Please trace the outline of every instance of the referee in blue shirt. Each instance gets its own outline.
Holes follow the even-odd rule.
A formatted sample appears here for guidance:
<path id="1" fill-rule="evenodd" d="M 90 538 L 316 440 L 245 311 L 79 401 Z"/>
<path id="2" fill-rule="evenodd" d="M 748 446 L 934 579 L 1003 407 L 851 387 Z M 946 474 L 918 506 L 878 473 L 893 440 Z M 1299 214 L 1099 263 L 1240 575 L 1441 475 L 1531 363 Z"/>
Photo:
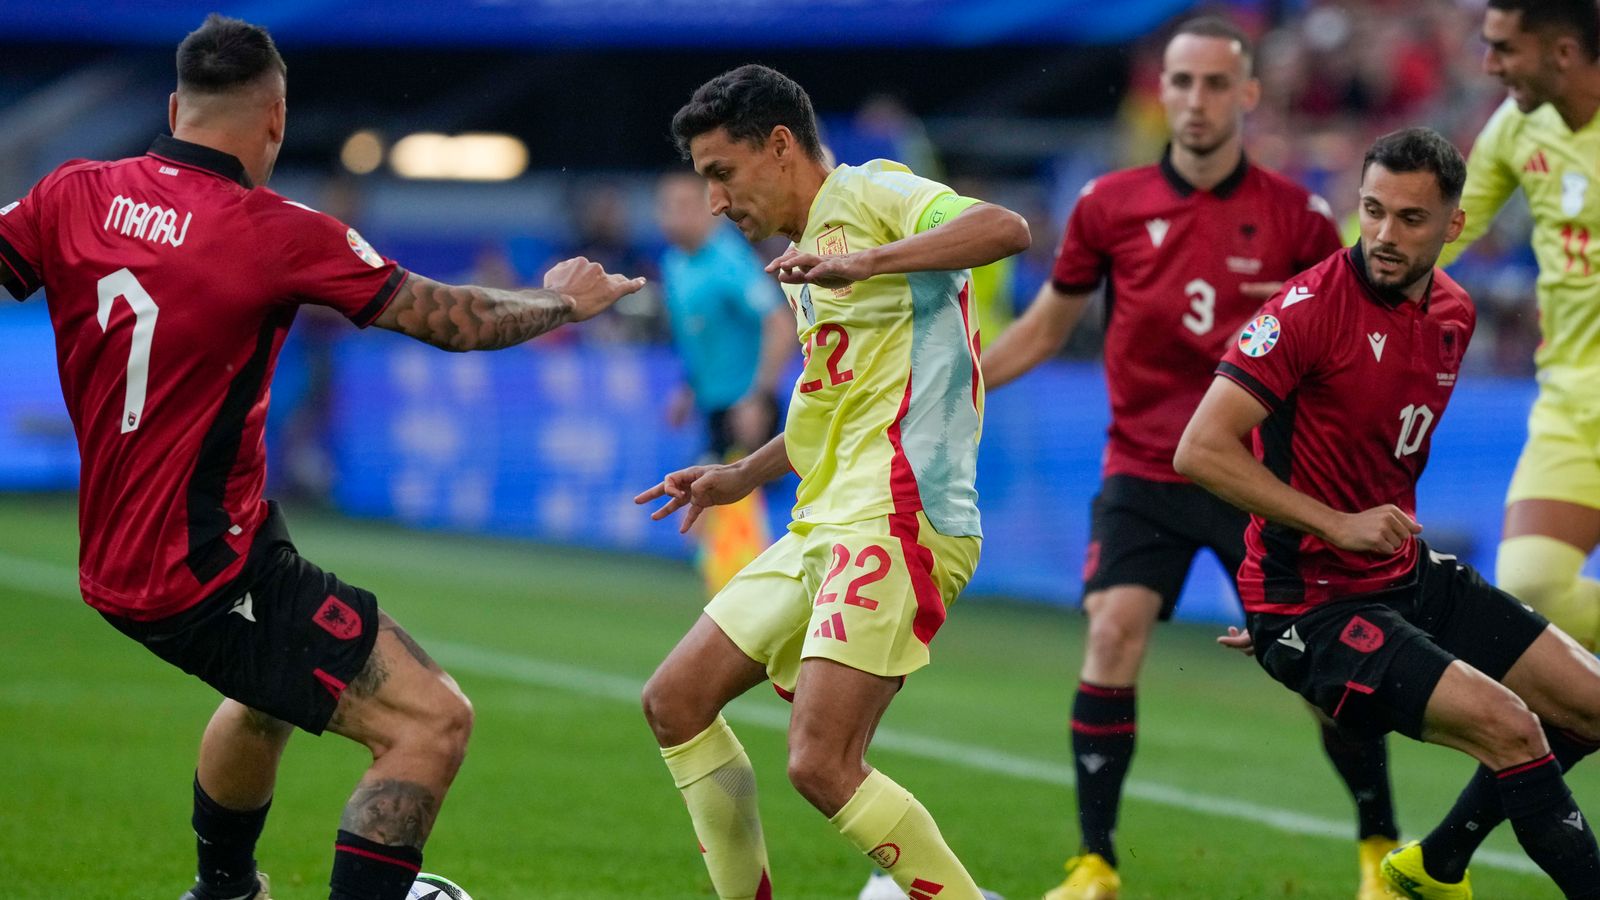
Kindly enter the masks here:
<path id="1" fill-rule="evenodd" d="M 778 285 L 743 238 L 711 216 L 704 180 L 694 173 L 674 173 L 663 177 L 657 192 L 657 222 L 670 245 L 661 259 L 661 282 L 673 340 L 687 375 L 687 389 L 674 396 L 668 419 L 674 427 L 685 421 L 691 408 L 697 408 L 706 418 L 710 454 L 718 462 L 753 451 L 777 433 L 776 387 L 783 368 L 797 347 L 795 322 Z"/>

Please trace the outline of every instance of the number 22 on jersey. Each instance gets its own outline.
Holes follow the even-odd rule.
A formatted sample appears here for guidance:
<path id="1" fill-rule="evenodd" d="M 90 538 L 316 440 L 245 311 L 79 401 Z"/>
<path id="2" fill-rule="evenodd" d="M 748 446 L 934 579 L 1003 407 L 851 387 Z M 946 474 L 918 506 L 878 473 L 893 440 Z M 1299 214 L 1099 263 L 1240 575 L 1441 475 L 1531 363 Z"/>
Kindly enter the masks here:
<path id="1" fill-rule="evenodd" d="M 125 404 L 121 419 L 121 433 L 125 434 L 137 430 L 142 420 L 146 399 L 151 348 L 159 309 L 152 298 L 128 268 L 122 268 L 100 279 L 97 284 L 98 303 L 97 320 L 103 332 L 108 330 L 112 310 L 116 301 L 123 298 L 134 314 L 134 326 L 126 372 Z"/>

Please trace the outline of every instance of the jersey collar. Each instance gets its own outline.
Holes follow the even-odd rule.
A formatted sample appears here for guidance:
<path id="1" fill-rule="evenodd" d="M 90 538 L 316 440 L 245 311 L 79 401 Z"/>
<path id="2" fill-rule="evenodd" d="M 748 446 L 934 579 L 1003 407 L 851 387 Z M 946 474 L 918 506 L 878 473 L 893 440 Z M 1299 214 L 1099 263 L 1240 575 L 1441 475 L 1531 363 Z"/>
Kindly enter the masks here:
<path id="1" fill-rule="evenodd" d="M 1397 289 L 1381 287 L 1372 283 L 1361 241 L 1348 249 L 1346 258 L 1368 296 L 1385 307 L 1395 309 L 1409 302 L 1404 293 Z M 1433 283 L 1433 275 L 1430 271 L 1428 284 L 1420 304 L 1420 310 L 1425 314 L 1429 308 Z"/>
<path id="2" fill-rule="evenodd" d="M 1179 195 L 1186 198 L 1197 192 L 1197 188 L 1185 179 L 1171 162 L 1172 148 L 1169 143 L 1160 160 L 1160 172 Z M 1225 199 L 1235 192 L 1242 184 L 1248 172 L 1250 165 L 1247 154 L 1242 154 L 1239 163 L 1229 175 L 1211 189 L 1210 193 L 1219 198 Z"/>
<path id="3" fill-rule="evenodd" d="M 254 187 L 241 161 L 235 156 L 203 145 L 185 141 L 161 134 L 154 140 L 147 154 L 183 165 L 204 170 L 233 181 L 248 189 Z"/>

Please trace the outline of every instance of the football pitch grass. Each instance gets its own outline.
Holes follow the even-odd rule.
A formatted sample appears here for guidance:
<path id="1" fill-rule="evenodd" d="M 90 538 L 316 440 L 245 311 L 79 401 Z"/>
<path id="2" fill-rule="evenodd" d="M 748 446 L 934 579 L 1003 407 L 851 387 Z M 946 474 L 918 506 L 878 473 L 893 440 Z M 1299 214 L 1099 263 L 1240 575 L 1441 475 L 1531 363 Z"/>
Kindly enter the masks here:
<path id="1" fill-rule="evenodd" d="M 486 539 L 430 534 L 306 513 L 288 508 L 290 526 L 304 555 L 366 589 L 456 676 L 478 711 L 472 748 L 427 849 L 425 868 L 453 878 L 482 900 L 712 897 L 689 822 L 638 709 L 638 688 L 698 613 L 703 599 L 695 573 L 678 563 Z M 193 878 L 189 786 L 198 737 L 218 698 L 113 630 L 77 598 L 75 503 L 70 497 L 0 496 L 0 772 L 0 895 L 43 900 L 170 900 Z M 1158 630 L 1140 688 L 1140 740 L 1119 830 L 1126 898 L 1353 898 L 1353 814 L 1299 702 L 1248 660 L 1214 647 L 1211 627 L 1173 624 Z M 969 597 L 958 604 L 933 646 L 934 665 L 914 676 L 887 715 L 869 759 L 921 798 L 979 881 L 1013 899 L 1036 898 L 1055 883 L 1076 836 L 1066 722 L 1085 629 L 1075 611 Z M 756 766 L 777 898 L 853 898 L 870 867 L 788 784 L 784 775 L 785 703 L 762 687 L 730 708 L 729 718 Z M 323 898 L 340 808 L 367 762 L 364 750 L 339 738 L 300 735 L 290 743 L 259 857 L 279 900 Z M 1393 771 L 1403 829 L 1422 832 L 1446 810 L 1473 766 L 1454 752 L 1393 738 Z M 1490 900 L 1558 897 L 1502 827 L 1472 869 L 1478 896 Z M 1581 803 L 1600 810 L 1600 768 L 1588 765 L 1569 779 Z"/>

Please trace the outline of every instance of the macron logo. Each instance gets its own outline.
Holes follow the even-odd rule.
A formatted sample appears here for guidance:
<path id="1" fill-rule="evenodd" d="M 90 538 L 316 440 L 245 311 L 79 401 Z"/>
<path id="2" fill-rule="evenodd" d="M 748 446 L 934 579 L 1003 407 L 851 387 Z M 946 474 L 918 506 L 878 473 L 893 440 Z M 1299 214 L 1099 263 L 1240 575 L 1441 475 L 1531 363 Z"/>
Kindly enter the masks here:
<path id="1" fill-rule="evenodd" d="M 1282 303 L 1279 309 L 1285 309 L 1302 301 L 1310 299 L 1316 295 L 1302 286 L 1296 285 L 1291 288 Z"/>
<path id="2" fill-rule="evenodd" d="M 233 606 L 229 611 L 231 613 L 236 613 L 252 623 L 257 621 L 253 614 L 253 596 L 247 591 Z"/>
<path id="3" fill-rule="evenodd" d="M 1278 642 L 1297 652 L 1304 652 L 1306 645 L 1298 634 L 1297 626 L 1292 626 L 1290 630 L 1278 638 Z"/>
<path id="4" fill-rule="evenodd" d="M 1162 245 L 1170 227 L 1170 223 L 1166 220 L 1158 218 L 1156 219 L 1148 220 L 1145 224 L 1154 247 L 1158 248 Z"/>
<path id="5" fill-rule="evenodd" d="M 1367 336 L 1376 360 L 1380 362 L 1382 357 L 1387 337 L 1387 335 L 1375 332 Z"/>

